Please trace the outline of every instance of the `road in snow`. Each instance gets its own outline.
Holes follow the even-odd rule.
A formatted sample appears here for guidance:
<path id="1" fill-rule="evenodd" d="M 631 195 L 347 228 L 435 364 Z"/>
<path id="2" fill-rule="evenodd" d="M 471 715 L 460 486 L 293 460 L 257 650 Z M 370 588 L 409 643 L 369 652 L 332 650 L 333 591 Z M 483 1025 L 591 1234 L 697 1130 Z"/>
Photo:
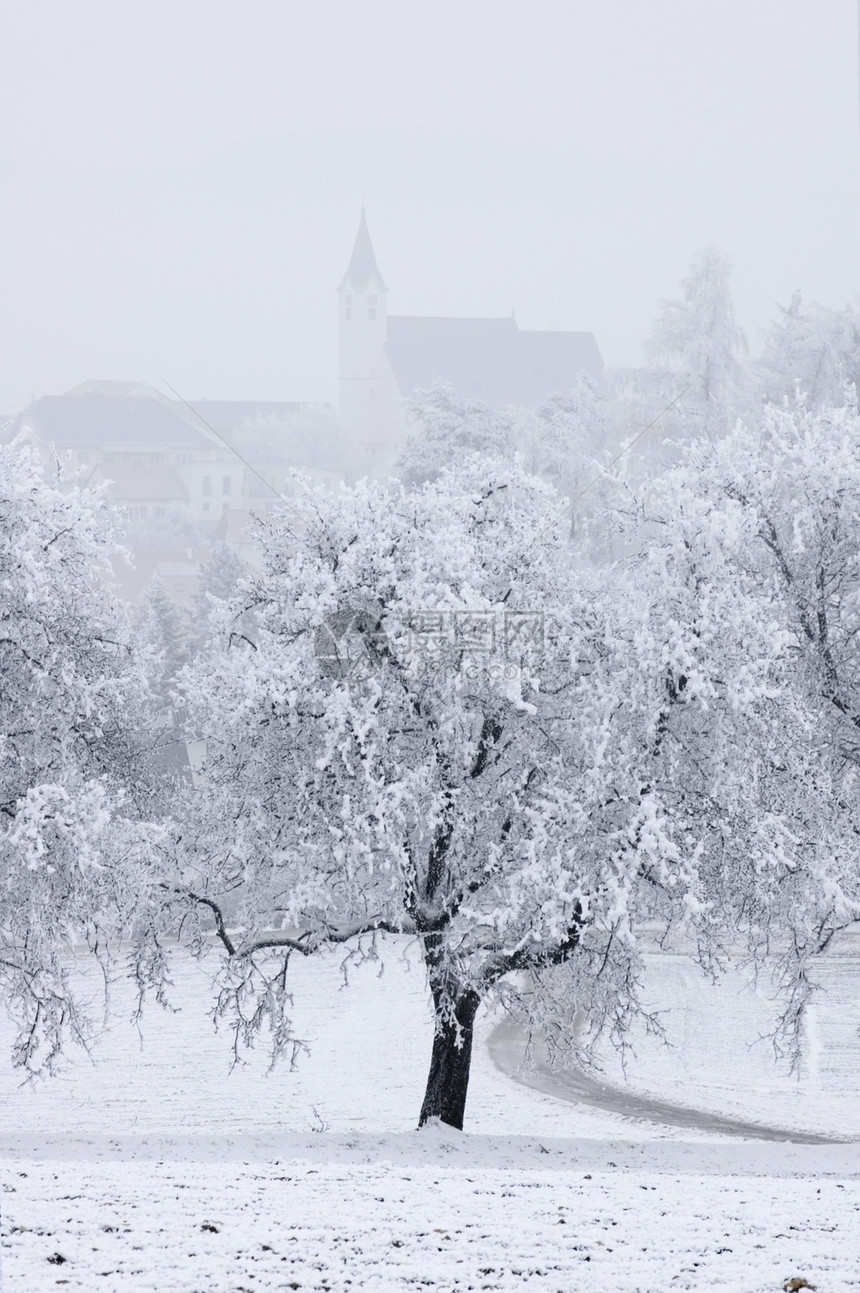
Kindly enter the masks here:
<path id="1" fill-rule="evenodd" d="M 731 1118 L 637 1094 L 622 1086 L 614 1086 L 581 1069 L 554 1069 L 544 1060 L 534 1057 L 525 1065 L 526 1037 L 522 1029 L 510 1023 L 501 1023 L 494 1028 L 487 1039 L 488 1050 L 496 1066 L 513 1080 L 533 1089 L 582 1106 L 613 1112 L 624 1117 L 648 1121 L 655 1124 L 771 1141 L 821 1144 L 845 1142 L 844 1136 L 824 1136 L 770 1127 L 763 1124 Z"/>
<path id="2" fill-rule="evenodd" d="M 659 1045 L 634 1026 L 631 1040 L 636 1052 L 624 1060 L 605 1046 L 602 1051 L 603 1073 L 550 1070 L 538 1045 L 529 1065 L 524 1066 L 525 1035 L 504 1020 L 487 1037 L 488 1050 L 499 1068 L 522 1085 L 580 1105 L 672 1127 L 766 1139 L 817 1142 L 860 1139 L 860 1075 L 857 1064 L 860 1035 L 860 925 L 840 934 L 816 969 L 821 988 L 808 1014 L 803 1051 L 796 1073 L 786 1059 L 777 1064 L 771 1038 L 778 1007 L 772 984 L 762 975 L 757 985 L 750 973 L 733 972 L 717 985 L 710 984 L 685 957 L 655 953 L 647 956 L 647 1007 L 659 1014 L 669 1045 Z"/>
<path id="3" fill-rule="evenodd" d="M 295 975 L 296 1023 L 313 1048 L 294 1074 L 284 1067 L 267 1076 L 263 1053 L 229 1076 L 229 1038 L 214 1034 L 205 1016 L 207 973 L 181 956 L 175 958 L 175 1014 L 146 1011 L 143 1049 L 127 1020 L 132 1001 L 117 984 L 115 1022 L 92 1059 L 77 1058 L 54 1083 L 22 1089 L 7 1068 L 0 1071 L 4 1267 L 8 1289 L 29 1293 L 59 1286 L 136 1293 L 238 1293 L 253 1289 L 464 1289 L 633 1290 L 729 1288 L 761 1293 L 801 1275 L 826 1293 L 860 1288 L 860 1146 L 751 1141 L 635 1119 L 533 1090 L 498 1071 L 485 1044 L 495 1021 L 481 1022 L 464 1136 L 438 1128 L 414 1132 L 430 1048 L 432 1025 L 420 965 L 390 945 L 385 970 L 367 964 L 354 972 L 352 987 L 340 990 L 336 958 L 302 962 Z M 828 981 L 799 1081 L 773 1066 L 767 1047 L 751 1045 L 773 1005 L 739 978 L 713 991 L 688 966 L 663 960 L 649 968 L 651 1002 L 672 1009 L 667 1028 L 683 1045 L 673 1052 L 641 1038 L 626 1090 L 647 1099 L 654 1093 L 717 1113 L 825 1135 L 860 1134 L 856 1028 L 860 977 L 847 952 Z M 615 1086 L 620 1072 L 609 1054 L 606 1081 Z"/>

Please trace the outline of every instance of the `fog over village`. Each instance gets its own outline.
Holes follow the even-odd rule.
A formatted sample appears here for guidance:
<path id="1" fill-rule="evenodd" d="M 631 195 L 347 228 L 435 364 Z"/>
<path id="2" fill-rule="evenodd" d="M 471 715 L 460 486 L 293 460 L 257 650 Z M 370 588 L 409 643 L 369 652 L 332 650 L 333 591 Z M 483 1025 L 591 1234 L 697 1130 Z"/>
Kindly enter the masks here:
<path id="1" fill-rule="evenodd" d="M 241 1293 L 258 1290 L 801 1290 L 837 1293 L 860 1287 L 860 7 L 851 0 L 435 0 L 34 1 L 0 10 L 0 794 L 0 1194 L 4 1288 Z"/>

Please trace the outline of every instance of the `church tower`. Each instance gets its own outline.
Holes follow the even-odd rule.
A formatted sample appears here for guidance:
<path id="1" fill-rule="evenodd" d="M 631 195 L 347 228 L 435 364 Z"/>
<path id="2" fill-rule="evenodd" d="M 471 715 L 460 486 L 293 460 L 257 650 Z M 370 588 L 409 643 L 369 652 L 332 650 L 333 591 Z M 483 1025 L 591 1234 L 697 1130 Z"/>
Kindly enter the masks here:
<path id="1" fill-rule="evenodd" d="M 339 288 L 339 371 L 340 415 L 368 469 L 394 457 L 401 438 L 403 420 L 398 389 L 385 349 L 387 326 L 387 289 L 377 265 L 363 207 L 359 227 L 349 264 Z"/>

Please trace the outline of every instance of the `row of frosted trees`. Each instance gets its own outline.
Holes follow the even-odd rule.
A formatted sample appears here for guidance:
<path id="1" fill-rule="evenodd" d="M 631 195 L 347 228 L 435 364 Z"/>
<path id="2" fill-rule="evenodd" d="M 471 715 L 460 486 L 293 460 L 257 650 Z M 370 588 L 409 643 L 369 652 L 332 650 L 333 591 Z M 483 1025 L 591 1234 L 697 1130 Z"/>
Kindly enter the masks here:
<path id="1" fill-rule="evenodd" d="M 46 479 L 24 444 L 2 449 L 0 781 L 0 979 L 18 1025 L 14 1061 L 33 1072 L 51 1067 L 69 1040 L 89 1041 L 93 1028 L 75 996 L 70 947 L 121 966 L 146 994 L 167 992 L 166 935 L 212 961 L 217 1012 L 242 1047 L 264 1035 L 275 1053 L 293 1053 L 289 961 L 335 945 L 392 948 L 407 937 L 421 948 L 437 1025 L 420 1117 L 463 1126 L 474 1020 L 482 1004 L 498 997 L 523 1025 L 550 1041 L 559 1062 L 607 1031 L 622 1044 L 638 1002 L 641 929 L 655 925 L 710 971 L 739 956 L 759 960 L 783 990 L 782 1038 L 796 1048 L 818 958 L 835 932 L 860 916 L 856 774 L 860 731 L 857 649 L 860 530 L 860 411 L 846 387 L 837 402 L 767 402 L 734 426 L 689 428 L 663 468 L 635 480 L 617 464 L 601 477 L 604 532 L 619 535 L 616 559 L 590 560 L 586 540 L 570 542 L 570 507 L 526 458 L 491 440 L 484 410 L 464 408 L 441 390 L 427 406 L 440 427 L 474 452 L 405 481 L 297 495 L 258 530 L 260 567 L 209 601 L 210 641 L 171 675 L 106 590 L 113 519 L 102 495 Z M 207 752 L 193 781 L 165 776 L 156 722 L 166 687 L 183 732 Z"/>

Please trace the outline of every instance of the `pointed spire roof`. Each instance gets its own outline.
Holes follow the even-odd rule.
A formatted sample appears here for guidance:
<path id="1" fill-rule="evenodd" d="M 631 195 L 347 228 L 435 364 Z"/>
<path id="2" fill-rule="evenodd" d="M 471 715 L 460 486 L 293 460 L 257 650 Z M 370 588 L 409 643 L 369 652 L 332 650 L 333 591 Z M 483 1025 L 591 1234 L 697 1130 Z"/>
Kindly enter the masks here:
<path id="1" fill-rule="evenodd" d="M 339 288 L 340 292 L 349 286 L 356 290 L 363 290 L 374 277 L 383 290 L 387 290 L 377 265 L 366 220 L 365 210 L 362 206 L 360 223 L 348 268 Z"/>

